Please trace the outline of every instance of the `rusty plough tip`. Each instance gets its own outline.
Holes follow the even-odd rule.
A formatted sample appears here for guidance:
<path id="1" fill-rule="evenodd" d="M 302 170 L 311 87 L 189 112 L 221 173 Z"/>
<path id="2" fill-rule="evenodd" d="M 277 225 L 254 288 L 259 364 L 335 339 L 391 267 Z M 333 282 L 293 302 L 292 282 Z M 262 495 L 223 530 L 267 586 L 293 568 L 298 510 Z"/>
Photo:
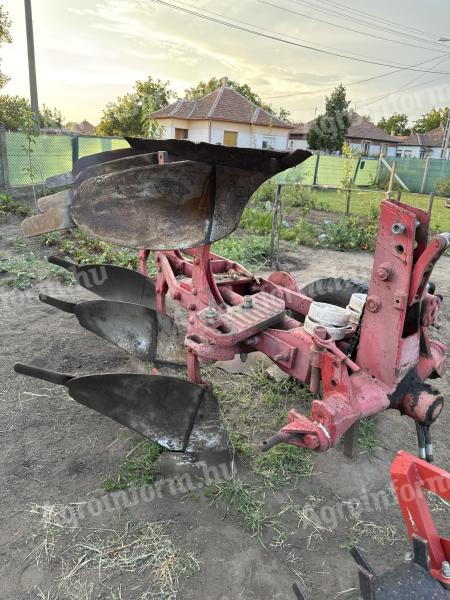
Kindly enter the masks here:
<path id="1" fill-rule="evenodd" d="M 311 155 L 308 151 L 285 152 L 239 148 L 230 148 L 204 143 L 196 143 L 180 140 L 151 140 L 127 138 L 130 148 L 105 152 L 81 158 L 75 163 L 72 175 L 73 188 L 42 199 L 38 202 L 42 214 L 27 218 L 22 227 L 25 236 L 29 237 L 56 230 L 79 227 L 95 238 L 123 246 L 156 250 L 190 248 L 211 243 L 229 235 L 237 227 L 243 211 L 251 195 L 265 180 L 286 169 L 301 163 Z M 69 181 L 69 177 L 58 176 L 49 181 L 50 186 Z"/>
<path id="2" fill-rule="evenodd" d="M 65 386 L 70 396 L 77 402 L 116 421 L 120 424 L 158 443 L 165 448 L 172 451 L 222 450 L 227 447 L 227 438 L 218 413 L 217 403 L 203 386 L 169 376 L 126 373 L 96 374 L 80 376 L 51 371 L 17 362 L 13 369 L 18 373 Z"/>

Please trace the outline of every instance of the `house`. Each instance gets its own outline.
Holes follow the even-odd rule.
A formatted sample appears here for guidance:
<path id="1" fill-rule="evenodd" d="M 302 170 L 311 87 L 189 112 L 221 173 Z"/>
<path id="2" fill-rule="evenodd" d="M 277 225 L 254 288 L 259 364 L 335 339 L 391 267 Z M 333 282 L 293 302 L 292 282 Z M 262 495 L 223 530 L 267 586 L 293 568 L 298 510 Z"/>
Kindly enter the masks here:
<path id="1" fill-rule="evenodd" d="M 78 123 L 74 122 L 70 122 L 66 124 L 66 130 L 84 135 L 96 135 L 96 127 L 86 120 L 81 121 L 83 122 Z"/>
<path id="2" fill-rule="evenodd" d="M 366 118 L 351 110 L 350 114 L 351 120 L 351 124 L 345 138 L 349 145 L 362 156 L 373 157 L 377 157 L 381 154 L 388 156 L 396 156 L 397 147 L 399 143 L 397 137 L 390 135 L 382 129 L 373 124 Z M 290 140 L 289 147 L 292 150 L 299 148 L 308 149 L 307 138 L 308 132 L 314 121 L 297 124 L 291 131 L 289 136 Z"/>
<path id="3" fill-rule="evenodd" d="M 436 128 L 424 134 L 414 133 L 408 136 L 399 137 L 400 142 L 397 149 L 397 156 L 404 158 L 425 158 L 429 156 L 432 158 L 441 158 L 441 149 L 445 133 L 445 127 L 441 124 Z M 443 158 L 450 159 L 450 150 L 448 147 Z"/>
<path id="4" fill-rule="evenodd" d="M 289 133 L 294 126 L 281 120 L 249 101 L 243 96 L 228 86 L 228 80 L 224 77 L 221 87 L 206 95 L 196 100 L 179 99 L 173 103 L 155 112 L 153 116 L 158 123 L 164 127 L 164 139 L 186 139 L 196 142 L 206 142 L 228 146 L 234 146 L 252 148 L 262 148 L 278 150 L 286 150 L 288 146 Z"/>

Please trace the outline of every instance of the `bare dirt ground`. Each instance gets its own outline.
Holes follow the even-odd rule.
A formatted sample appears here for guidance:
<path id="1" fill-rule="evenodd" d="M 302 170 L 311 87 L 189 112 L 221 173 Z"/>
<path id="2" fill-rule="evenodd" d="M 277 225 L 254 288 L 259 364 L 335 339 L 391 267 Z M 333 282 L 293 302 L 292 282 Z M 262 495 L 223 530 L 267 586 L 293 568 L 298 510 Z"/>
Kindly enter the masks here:
<path id="1" fill-rule="evenodd" d="M 281 488 L 262 486 L 246 468 L 237 464 L 237 477 L 254 485 L 266 513 L 277 517 L 268 521 L 260 536 L 248 533 L 239 514 L 211 504 L 199 480 L 196 489 L 180 494 L 163 487 L 159 497 L 128 496 L 127 506 L 105 509 L 104 495 L 102 481 L 117 474 L 136 437 L 113 422 L 71 401 L 63 388 L 14 374 L 12 366 L 17 360 L 67 372 L 88 373 L 133 370 L 127 355 L 82 329 L 74 318 L 40 303 L 37 297 L 40 290 L 71 301 L 91 298 L 89 291 L 45 280 L 24 291 L 0 285 L 1 324 L 0 409 L 2 503 L 0 509 L 0 597 L 4 600 L 44 599 L 51 600 L 171 600 L 261 600 L 293 598 L 292 583 L 301 579 L 311 590 L 313 600 L 346 598 L 357 585 L 357 573 L 347 548 L 358 540 L 379 572 L 410 559 L 404 524 L 394 500 L 389 501 L 389 466 L 397 450 L 417 451 L 413 422 L 393 412 L 376 418 L 376 436 L 384 445 L 371 456 L 364 454 L 350 461 L 338 449 L 313 457 L 313 473 Z M 300 248 L 283 253 L 281 268 L 293 271 L 301 285 L 326 275 L 368 280 L 372 258 L 369 254 Z M 450 470 L 449 430 L 450 411 L 446 409 L 433 429 L 436 464 Z M 0 253 L 5 257 L 14 257 L 18 251 L 13 242 L 21 235 L 18 223 L 13 220 L 0 226 Z M 450 259 L 442 258 L 433 277 L 445 298 L 450 292 Z M 320 525 L 310 523 L 302 510 L 307 505 L 322 509 Z M 436 384 L 445 394 L 449 389 L 448 376 Z M 449 322 L 450 304 L 444 304 L 442 321 Z M 445 507 L 436 503 L 435 514 L 441 519 Z M 173 576 L 178 580 L 171 586 L 166 579 Z M 65 519 L 52 518 L 60 510 Z M 89 501 L 93 510 L 82 512 Z M 162 463 L 160 477 L 164 480 L 165 468 Z M 35 241 L 30 246 L 42 254 Z M 139 557 L 129 554 L 134 547 Z M 179 571 L 170 570 L 176 562 Z"/>

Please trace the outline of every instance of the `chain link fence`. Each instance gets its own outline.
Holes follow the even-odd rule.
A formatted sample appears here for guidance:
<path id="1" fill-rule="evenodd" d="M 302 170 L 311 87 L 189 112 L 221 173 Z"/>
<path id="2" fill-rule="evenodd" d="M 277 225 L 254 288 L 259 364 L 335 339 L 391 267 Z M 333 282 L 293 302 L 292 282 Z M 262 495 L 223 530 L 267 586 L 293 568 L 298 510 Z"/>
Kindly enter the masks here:
<path id="1" fill-rule="evenodd" d="M 44 183 L 47 177 L 70 171 L 74 163 L 78 158 L 99 152 L 128 147 L 128 143 L 123 138 L 86 136 L 68 133 L 48 134 L 41 134 L 29 137 L 23 132 L 0 131 L 0 166 L 1 186 L 5 188 Z"/>

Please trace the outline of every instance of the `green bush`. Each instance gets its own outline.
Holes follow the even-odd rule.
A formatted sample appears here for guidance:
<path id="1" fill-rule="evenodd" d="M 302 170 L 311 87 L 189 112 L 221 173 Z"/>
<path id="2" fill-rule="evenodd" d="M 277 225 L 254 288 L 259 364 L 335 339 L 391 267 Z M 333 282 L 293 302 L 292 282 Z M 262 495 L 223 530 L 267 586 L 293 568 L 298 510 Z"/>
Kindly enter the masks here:
<path id="1" fill-rule="evenodd" d="M 7 194 L 3 193 L 0 193 L 0 214 L 7 215 L 5 214 L 10 214 L 23 217 L 30 215 L 31 211 L 30 207 L 28 205 L 20 203 Z"/>
<path id="2" fill-rule="evenodd" d="M 241 227 L 253 233 L 260 234 L 264 234 L 271 233 L 272 227 L 272 213 L 268 211 L 264 211 L 251 208 L 246 208 L 241 219 L 240 224 Z"/>
<path id="3" fill-rule="evenodd" d="M 247 235 L 240 237 L 233 233 L 229 236 L 213 244 L 211 251 L 225 257 L 232 261 L 240 262 L 244 266 L 251 266 L 256 269 L 264 265 L 269 255 L 270 249 L 270 236 Z"/>
<path id="4" fill-rule="evenodd" d="M 354 249 L 373 250 L 375 246 L 378 223 L 374 221 L 367 220 L 363 218 L 355 216 L 343 217 L 336 223 L 328 223 L 325 227 L 326 240 L 322 243 L 328 247 L 333 247 L 341 249 Z"/>
<path id="5" fill-rule="evenodd" d="M 435 186 L 436 192 L 438 195 L 445 196 L 450 196 L 450 177 L 447 177 L 437 181 Z"/>
<path id="6" fill-rule="evenodd" d="M 271 180 L 268 180 L 261 185 L 253 194 L 250 199 L 250 203 L 258 203 L 273 202 L 275 197 L 276 189 L 277 186 L 275 182 Z"/>

